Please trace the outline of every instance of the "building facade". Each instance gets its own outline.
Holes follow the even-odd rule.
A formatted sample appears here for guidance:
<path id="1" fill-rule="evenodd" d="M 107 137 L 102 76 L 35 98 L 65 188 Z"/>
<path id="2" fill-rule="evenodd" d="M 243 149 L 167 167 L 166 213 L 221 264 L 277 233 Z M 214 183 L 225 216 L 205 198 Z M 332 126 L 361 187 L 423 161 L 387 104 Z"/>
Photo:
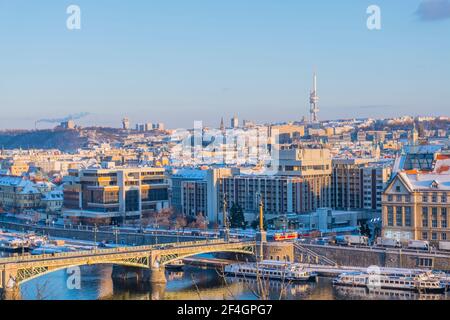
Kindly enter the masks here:
<path id="1" fill-rule="evenodd" d="M 264 204 L 265 215 L 270 218 L 285 214 L 298 214 L 312 212 L 319 208 L 326 207 L 331 207 L 331 157 L 328 149 L 288 149 L 290 150 L 279 150 L 278 169 L 275 173 L 244 175 L 235 175 L 220 179 L 219 194 L 219 199 L 226 199 L 230 207 L 234 202 L 242 208 L 248 221 L 252 220 L 258 212 L 259 196 Z M 222 202 L 219 206 L 222 210 Z"/>
<path id="2" fill-rule="evenodd" d="M 390 164 L 381 162 L 377 163 L 369 159 L 333 159 L 332 189 L 332 208 L 342 210 L 373 210 L 381 212 L 382 204 L 382 193 L 390 179 L 392 170 Z"/>
<path id="3" fill-rule="evenodd" d="M 395 238 L 402 241 L 413 240 L 424 240 L 434 242 L 450 240 L 450 230 L 448 222 L 448 218 L 450 207 L 450 174 L 425 173 L 421 173 L 417 171 L 405 171 L 397 174 L 385 191 L 383 195 L 383 236 L 389 238 Z"/>
<path id="4" fill-rule="evenodd" d="M 169 207 L 168 181 L 162 168 L 142 168 L 123 168 L 70 170 L 72 182 L 64 186 L 64 217 L 74 222 L 107 224 L 114 223 L 122 223 L 128 220 L 134 220 L 146 217 Z"/>
<path id="5" fill-rule="evenodd" d="M 187 216 L 197 216 L 199 213 L 206 217 L 209 222 L 217 223 L 221 223 L 221 215 L 218 214 L 220 210 L 219 206 L 220 200 L 218 192 L 220 179 L 231 176 L 233 169 L 225 168 L 218 168 L 216 169 L 182 169 L 176 170 L 170 175 L 171 185 L 171 192 L 170 203 L 175 212 Z"/>
<path id="6" fill-rule="evenodd" d="M 61 211 L 62 203 L 62 192 L 51 183 L 47 182 L 34 182 L 19 176 L 0 176 L 0 206 L 4 211 L 21 214 L 30 211 L 44 211 L 48 213 L 57 213 Z"/>
<path id="7" fill-rule="evenodd" d="M 230 207 L 234 203 L 239 205 L 243 210 L 247 220 L 250 221 L 257 216 L 259 208 L 259 197 L 261 197 L 264 205 L 265 217 L 270 218 L 285 214 L 296 213 L 298 214 L 310 212 L 322 207 L 329 207 L 331 200 L 331 196 L 329 192 L 326 188 L 316 186 L 313 178 L 306 179 L 299 177 L 277 176 L 238 175 L 236 176 L 221 178 L 219 189 L 219 199 L 225 199 Z M 222 210 L 222 201 L 220 204 L 220 210 Z"/>

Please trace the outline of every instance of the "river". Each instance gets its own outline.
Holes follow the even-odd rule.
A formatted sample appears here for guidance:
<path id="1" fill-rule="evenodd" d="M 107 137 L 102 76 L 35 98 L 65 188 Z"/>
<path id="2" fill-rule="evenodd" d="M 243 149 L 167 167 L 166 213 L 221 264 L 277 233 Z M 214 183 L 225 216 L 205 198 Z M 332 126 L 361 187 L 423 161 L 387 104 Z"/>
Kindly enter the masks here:
<path id="1" fill-rule="evenodd" d="M 62 270 L 39 277 L 21 285 L 21 293 L 22 299 L 31 300 L 157 300 L 161 299 L 172 300 L 256 300 L 265 293 L 270 299 L 309 300 L 330 300 L 383 299 L 406 299 L 435 300 L 450 299 L 450 296 L 434 294 L 420 295 L 405 291 L 383 291 L 369 294 L 365 289 L 357 288 L 337 288 L 332 286 L 332 278 L 319 278 L 317 283 L 313 283 L 290 285 L 282 285 L 278 280 L 263 284 L 260 291 L 255 281 L 232 278 L 225 278 L 215 270 L 186 267 L 183 272 L 167 272 L 167 286 L 152 288 L 149 283 L 137 283 L 137 281 L 118 282 L 111 279 L 112 265 L 81 266 L 79 288 L 70 288 L 71 274 L 66 270 Z"/>
<path id="2" fill-rule="evenodd" d="M 140 283 L 136 281 L 112 281 L 112 265 L 92 265 L 79 268 L 80 274 L 78 285 L 73 285 L 72 270 L 60 270 L 34 279 L 21 285 L 21 298 L 27 300 L 156 300 L 160 299 L 173 300 L 258 300 L 262 295 L 274 300 L 282 299 L 297 300 L 336 300 L 377 299 L 450 300 L 450 295 L 429 294 L 421 295 L 406 291 L 393 291 L 385 290 L 369 293 L 364 288 L 353 288 L 333 287 L 331 278 L 319 278 L 316 283 L 285 285 L 277 281 L 271 281 L 258 286 L 256 281 L 236 278 L 225 278 L 217 271 L 210 269 L 202 269 L 195 267 L 185 267 L 183 272 L 165 272 L 168 281 L 166 285 L 153 287 L 148 283 Z M 0 257 L 5 257 L 9 254 L 0 252 Z"/>

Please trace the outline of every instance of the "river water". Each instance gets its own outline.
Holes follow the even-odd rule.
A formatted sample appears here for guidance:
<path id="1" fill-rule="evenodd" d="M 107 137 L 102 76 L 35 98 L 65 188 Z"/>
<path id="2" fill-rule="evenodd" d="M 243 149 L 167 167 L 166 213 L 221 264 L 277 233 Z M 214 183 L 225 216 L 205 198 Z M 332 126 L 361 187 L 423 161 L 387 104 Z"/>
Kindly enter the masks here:
<path id="1" fill-rule="evenodd" d="M 256 300 L 265 295 L 272 299 L 306 300 L 310 299 L 319 300 L 379 299 L 422 299 L 439 300 L 450 298 L 444 295 L 421 295 L 404 291 L 383 291 L 369 294 L 365 289 L 357 288 L 337 288 L 332 286 L 332 278 L 319 278 L 317 283 L 285 285 L 277 281 L 271 281 L 260 286 L 253 280 L 230 278 L 225 278 L 215 270 L 186 267 L 183 272 L 166 272 L 168 282 L 166 286 L 156 288 L 147 283 L 139 283 L 135 281 L 119 282 L 111 280 L 112 266 L 106 265 L 81 267 L 80 288 L 70 289 L 70 275 L 66 270 L 57 271 L 30 281 L 21 286 L 21 294 L 23 299 L 40 300 L 96 300 L 101 299 L 124 300 L 157 300 L 161 299 L 174 300 Z"/>
<path id="2" fill-rule="evenodd" d="M 132 280 L 125 282 L 112 280 L 112 265 L 95 265 L 80 267 L 79 287 L 73 284 L 72 270 L 60 270 L 34 279 L 21 285 L 21 299 L 32 300 L 157 300 L 161 299 L 172 300 L 257 300 L 264 296 L 274 300 L 282 299 L 297 300 L 357 300 L 362 299 L 437 300 L 450 299 L 450 295 L 429 294 L 423 295 L 405 291 L 394 291 L 384 290 L 370 293 L 362 288 L 351 288 L 333 287 L 331 278 L 319 278 L 317 283 L 312 283 L 285 285 L 277 281 L 271 281 L 258 286 L 255 280 L 225 277 L 215 270 L 192 267 L 185 267 L 183 272 L 165 272 L 168 281 L 166 285 L 153 287 L 148 283 L 141 283 Z M 0 257 L 8 255 L 0 252 Z"/>

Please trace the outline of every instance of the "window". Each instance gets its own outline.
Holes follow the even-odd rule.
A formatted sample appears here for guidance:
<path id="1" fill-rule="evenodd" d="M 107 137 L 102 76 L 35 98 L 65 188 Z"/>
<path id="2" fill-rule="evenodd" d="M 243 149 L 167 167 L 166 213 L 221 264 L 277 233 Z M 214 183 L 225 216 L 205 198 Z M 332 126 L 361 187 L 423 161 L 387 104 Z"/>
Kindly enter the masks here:
<path id="1" fill-rule="evenodd" d="M 437 202 L 437 194 L 433 194 L 432 197 L 432 202 L 435 203 Z"/>
<path id="2" fill-rule="evenodd" d="M 393 200 L 393 195 L 388 195 L 387 199 L 388 198 L 387 200 L 390 202 L 394 201 Z"/>
<path id="3" fill-rule="evenodd" d="M 388 214 L 387 212 L 388 216 L 388 226 L 393 226 L 394 222 L 394 217 L 393 208 L 394 207 L 390 206 L 387 208 Z"/>
<path id="4" fill-rule="evenodd" d="M 438 227 L 438 223 L 437 216 L 438 216 L 437 212 L 437 208 L 435 207 L 433 207 L 432 210 L 432 226 L 433 228 L 437 228 Z"/>
<path id="5" fill-rule="evenodd" d="M 411 207 L 405 207 L 405 225 L 406 227 L 410 227 L 412 226 L 411 219 Z"/>
<path id="6" fill-rule="evenodd" d="M 417 262 L 417 266 L 420 267 L 433 267 L 433 259 L 427 258 L 419 258 Z"/>
<path id="7" fill-rule="evenodd" d="M 428 227 L 428 207 L 423 207 L 422 210 L 422 226 L 424 227 Z"/>
<path id="8" fill-rule="evenodd" d="M 428 240 L 428 233 L 427 232 L 423 232 L 422 235 L 422 239 L 424 240 Z"/>
<path id="9" fill-rule="evenodd" d="M 426 203 L 428 200 L 428 195 L 427 194 L 423 194 L 422 198 L 422 202 Z"/>
<path id="10" fill-rule="evenodd" d="M 437 240 L 437 233 L 433 232 L 432 235 L 432 240 Z"/>
<path id="11" fill-rule="evenodd" d="M 447 223 L 447 208 L 441 208 L 441 228 L 447 228 L 448 224 Z"/>
<path id="12" fill-rule="evenodd" d="M 446 233 L 442 233 L 441 238 L 441 239 L 445 241 L 446 239 L 447 241 L 447 234 Z"/>
<path id="13" fill-rule="evenodd" d="M 447 194 L 442 194 L 441 201 L 442 203 L 446 203 L 447 201 Z"/>
<path id="14" fill-rule="evenodd" d="M 403 201 L 402 200 L 402 196 L 401 195 L 397 195 L 396 197 L 396 201 L 399 202 Z"/>
<path id="15" fill-rule="evenodd" d="M 402 207 L 396 207 L 396 226 L 403 226 L 403 212 Z"/>

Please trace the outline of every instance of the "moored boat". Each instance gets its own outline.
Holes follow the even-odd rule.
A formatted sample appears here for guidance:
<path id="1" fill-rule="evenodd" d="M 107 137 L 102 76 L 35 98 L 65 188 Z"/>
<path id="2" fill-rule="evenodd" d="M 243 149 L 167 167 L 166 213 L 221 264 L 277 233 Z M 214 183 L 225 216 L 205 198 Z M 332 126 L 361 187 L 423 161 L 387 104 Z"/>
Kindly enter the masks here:
<path id="1" fill-rule="evenodd" d="M 179 271 L 183 270 L 183 269 L 185 265 L 183 261 L 181 260 L 177 260 L 172 262 L 166 265 L 166 269 L 167 269 L 171 271 Z"/>
<path id="2" fill-rule="evenodd" d="M 28 251 L 29 249 L 29 244 L 28 242 L 21 239 L 13 238 L 9 239 L 1 239 L 0 242 L 0 250 L 2 251 L 11 252 L 15 252 L 17 253 L 23 251 Z"/>
<path id="3" fill-rule="evenodd" d="M 333 284 L 337 286 L 364 287 L 370 290 L 388 289 L 397 290 L 403 290 L 414 291 L 424 293 L 443 293 L 447 290 L 447 286 L 442 282 L 440 278 L 435 276 L 429 272 L 405 274 L 395 273 L 389 273 L 371 274 L 363 272 L 354 272 L 350 273 L 344 273 L 334 279 Z"/>
<path id="4" fill-rule="evenodd" d="M 273 261 L 265 261 L 257 263 L 242 263 L 227 265 L 224 270 L 226 275 L 232 276 L 257 278 L 259 277 L 263 279 L 274 280 L 288 281 L 292 282 L 301 281 L 305 282 L 310 281 L 316 281 L 318 277 L 316 273 L 305 270 L 305 268 L 299 264 Z"/>

